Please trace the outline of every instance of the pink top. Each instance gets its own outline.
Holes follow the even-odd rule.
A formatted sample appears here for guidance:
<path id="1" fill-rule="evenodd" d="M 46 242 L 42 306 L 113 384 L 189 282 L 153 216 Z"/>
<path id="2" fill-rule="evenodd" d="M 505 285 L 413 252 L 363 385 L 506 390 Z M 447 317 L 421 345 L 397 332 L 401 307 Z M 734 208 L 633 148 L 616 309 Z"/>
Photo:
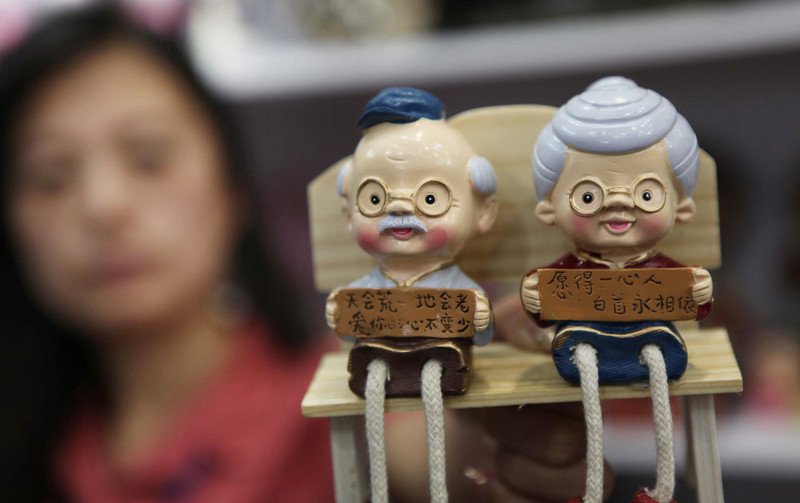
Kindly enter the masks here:
<path id="1" fill-rule="evenodd" d="M 56 477 L 69 498 L 82 503 L 144 503 L 167 502 L 208 503 L 227 502 L 236 503 L 265 502 L 318 503 L 334 500 L 327 422 L 320 419 L 309 419 L 301 416 L 300 403 L 324 347 L 295 356 L 288 354 L 266 335 L 263 325 L 254 323 L 235 333 L 235 346 L 230 360 L 216 378 L 179 412 L 167 428 L 163 440 L 154 447 L 141 465 L 123 473 L 113 471 L 105 457 L 102 440 L 103 420 L 98 406 L 80 407 L 55 456 Z"/>

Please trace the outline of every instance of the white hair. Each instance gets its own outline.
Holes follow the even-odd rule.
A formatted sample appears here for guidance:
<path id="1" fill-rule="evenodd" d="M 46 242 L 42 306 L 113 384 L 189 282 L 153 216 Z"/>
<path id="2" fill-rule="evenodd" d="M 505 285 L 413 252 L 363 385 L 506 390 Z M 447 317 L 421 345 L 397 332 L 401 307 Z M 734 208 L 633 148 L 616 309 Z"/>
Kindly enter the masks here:
<path id="1" fill-rule="evenodd" d="M 497 183 L 497 178 L 495 170 L 490 161 L 483 157 L 477 156 L 470 159 L 469 164 L 470 174 L 474 188 L 481 194 L 487 195 L 496 193 Z"/>
<path id="2" fill-rule="evenodd" d="M 642 149 L 664 139 L 671 165 L 687 196 L 691 197 L 699 172 L 699 150 L 696 135 L 684 117 L 679 114 L 668 100 L 652 90 L 641 88 L 634 81 L 621 77 L 613 76 L 601 79 L 592 84 L 582 93 L 574 97 L 558 110 L 550 123 L 542 131 L 533 150 L 533 177 L 538 198 L 542 201 L 555 184 L 563 168 L 567 147 L 598 154 L 618 154 Z"/>
<path id="3" fill-rule="evenodd" d="M 337 174 L 336 183 L 336 189 L 339 196 L 344 196 L 344 189 L 343 185 L 345 176 L 350 168 L 350 161 L 346 161 L 348 162 L 343 163 L 339 170 Z"/>

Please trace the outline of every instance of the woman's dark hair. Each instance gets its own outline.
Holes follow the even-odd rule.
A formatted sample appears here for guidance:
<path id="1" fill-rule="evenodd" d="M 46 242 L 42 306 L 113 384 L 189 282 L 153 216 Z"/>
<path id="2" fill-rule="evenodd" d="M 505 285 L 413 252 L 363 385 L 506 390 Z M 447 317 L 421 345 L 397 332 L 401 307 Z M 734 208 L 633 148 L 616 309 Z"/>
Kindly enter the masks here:
<path id="1" fill-rule="evenodd" d="M 190 65 L 183 47 L 173 38 L 159 36 L 133 23 L 121 9 L 109 3 L 84 9 L 67 11 L 43 21 L 16 47 L 0 60 L 0 194 L 6 199 L 14 131 L 21 109 L 35 88 L 53 74 L 107 43 L 122 40 L 137 44 L 162 60 L 198 99 L 216 124 L 226 151 L 230 177 L 241 193 L 247 196 L 250 214 L 249 223 L 234 253 L 234 281 L 247 292 L 252 306 L 270 325 L 275 338 L 288 350 L 300 350 L 308 341 L 310 332 L 292 307 L 292 291 L 265 245 L 256 200 L 256 185 L 246 170 L 241 147 L 228 111 L 212 95 Z M 48 474 L 49 449 L 78 393 L 100 386 L 88 346 L 41 310 L 26 291 L 6 224 L 7 217 L 0 222 L 0 284 L 3 305 L 0 309 L 0 454 L 0 501 L 37 501 L 52 497 Z"/>

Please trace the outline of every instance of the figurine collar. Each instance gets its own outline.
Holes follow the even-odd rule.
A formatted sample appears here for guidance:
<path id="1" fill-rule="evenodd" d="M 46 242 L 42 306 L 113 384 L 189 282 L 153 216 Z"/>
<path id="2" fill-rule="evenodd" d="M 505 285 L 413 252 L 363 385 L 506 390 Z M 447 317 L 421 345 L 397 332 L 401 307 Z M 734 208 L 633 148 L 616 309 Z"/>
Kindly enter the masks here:
<path id="1" fill-rule="evenodd" d="M 627 260 L 621 265 L 619 263 L 605 259 L 596 254 L 578 249 L 573 252 L 573 253 L 579 260 L 592 262 L 603 265 L 611 269 L 617 269 L 626 268 L 649 259 L 658 252 L 655 250 L 651 250 L 640 255 L 634 257 Z"/>
<path id="2" fill-rule="evenodd" d="M 432 269 L 423 272 L 413 276 L 405 280 L 399 280 L 391 276 L 387 271 L 380 267 L 380 271 L 383 276 L 394 283 L 399 287 L 409 287 L 429 276 L 439 271 L 454 265 L 455 261 L 449 261 L 438 265 Z"/>

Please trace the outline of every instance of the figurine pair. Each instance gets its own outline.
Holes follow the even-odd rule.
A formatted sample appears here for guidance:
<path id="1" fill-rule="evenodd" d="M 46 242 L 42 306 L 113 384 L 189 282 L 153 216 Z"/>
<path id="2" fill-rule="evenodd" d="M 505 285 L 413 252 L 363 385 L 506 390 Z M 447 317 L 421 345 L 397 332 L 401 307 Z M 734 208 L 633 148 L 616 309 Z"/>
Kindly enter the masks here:
<path id="1" fill-rule="evenodd" d="M 351 390 L 365 398 L 373 503 L 388 501 L 383 433 L 383 405 L 386 396 L 422 396 L 428 428 L 431 501 L 446 502 L 442 395 L 466 392 L 473 344 L 489 344 L 495 331 L 488 297 L 453 261 L 470 238 L 489 231 L 497 215 L 496 177 L 490 161 L 476 155 L 462 135 L 445 122 L 442 104 L 430 93 L 408 88 L 391 88 L 371 99 L 358 123 L 364 134 L 351 160 L 340 169 L 336 188 L 345 200 L 348 225 L 359 245 L 378 259 L 379 268 L 328 296 L 326 321 L 342 335 L 357 336 L 349 361 Z M 611 77 L 599 81 L 561 108 L 539 136 L 533 155 L 537 218 L 545 224 L 558 226 L 577 248 L 548 267 L 561 274 L 561 283 L 587 281 L 587 271 L 672 269 L 683 267 L 655 249 L 676 222 L 690 221 L 695 211 L 691 196 L 699 171 L 699 150 L 693 130 L 666 99 L 623 78 Z M 683 341 L 671 322 L 647 319 L 593 321 L 592 312 L 574 319 L 553 319 L 543 306 L 552 305 L 554 290 L 539 281 L 540 271 L 533 270 L 522 280 L 521 293 L 524 307 L 539 324 L 555 323 L 553 354 L 559 374 L 582 387 L 588 441 L 586 490 L 582 502 L 600 503 L 603 477 L 602 426 L 598 384 L 649 379 L 656 424 L 658 471 L 655 489 L 638 492 L 633 502 L 671 502 L 674 480 L 672 426 L 667 381 L 681 377 L 688 361 Z M 712 287 L 709 273 L 696 267 L 689 272 L 687 310 L 699 320 L 709 312 Z M 642 304 L 655 313 L 655 304 Z"/>

